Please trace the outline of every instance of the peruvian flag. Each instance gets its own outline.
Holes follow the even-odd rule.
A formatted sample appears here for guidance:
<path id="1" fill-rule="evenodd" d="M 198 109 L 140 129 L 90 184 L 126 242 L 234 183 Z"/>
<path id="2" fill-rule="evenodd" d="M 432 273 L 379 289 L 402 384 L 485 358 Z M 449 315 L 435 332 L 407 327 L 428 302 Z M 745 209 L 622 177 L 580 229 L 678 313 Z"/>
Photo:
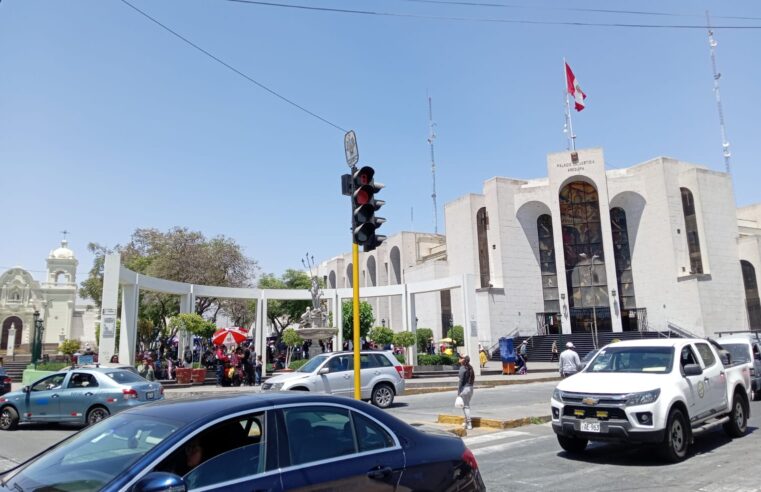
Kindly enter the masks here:
<path id="1" fill-rule="evenodd" d="M 566 62 L 565 64 L 567 91 L 569 94 L 573 96 L 575 103 L 575 109 L 578 111 L 582 111 L 585 107 L 584 101 L 587 95 L 582 90 L 580 85 L 569 65 Z"/>

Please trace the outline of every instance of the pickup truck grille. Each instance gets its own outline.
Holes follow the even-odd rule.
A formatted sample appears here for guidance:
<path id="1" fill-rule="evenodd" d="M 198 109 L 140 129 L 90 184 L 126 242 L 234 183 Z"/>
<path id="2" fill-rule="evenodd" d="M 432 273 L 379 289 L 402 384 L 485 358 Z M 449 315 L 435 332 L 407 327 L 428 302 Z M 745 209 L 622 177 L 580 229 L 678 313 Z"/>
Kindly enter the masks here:
<path id="1" fill-rule="evenodd" d="M 622 408 L 614 407 L 590 407 L 578 405 L 566 405 L 563 409 L 563 415 L 568 417 L 583 418 L 591 418 L 607 420 L 627 420 L 627 416 Z M 606 415 L 604 417 L 600 414 Z"/>
<path id="2" fill-rule="evenodd" d="M 578 404 L 582 405 L 584 399 L 589 398 L 596 400 L 595 405 L 612 405 L 617 406 L 625 404 L 628 397 L 626 394 L 592 394 L 580 393 L 562 392 L 563 403 Z"/>

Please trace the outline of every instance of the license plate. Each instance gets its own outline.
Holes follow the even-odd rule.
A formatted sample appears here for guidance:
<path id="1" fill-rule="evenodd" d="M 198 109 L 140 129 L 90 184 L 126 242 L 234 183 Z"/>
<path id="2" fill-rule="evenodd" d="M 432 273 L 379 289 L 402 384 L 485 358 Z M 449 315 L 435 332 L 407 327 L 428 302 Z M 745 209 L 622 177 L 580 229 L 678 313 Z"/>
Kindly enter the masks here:
<path id="1" fill-rule="evenodd" d="M 154 399 L 154 392 L 152 391 L 146 393 L 146 399 L 150 400 Z"/>
<path id="2" fill-rule="evenodd" d="M 581 422 L 580 425 L 580 430 L 583 432 L 592 432 L 597 433 L 601 432 L 601 426 L 599 422 Z"/>

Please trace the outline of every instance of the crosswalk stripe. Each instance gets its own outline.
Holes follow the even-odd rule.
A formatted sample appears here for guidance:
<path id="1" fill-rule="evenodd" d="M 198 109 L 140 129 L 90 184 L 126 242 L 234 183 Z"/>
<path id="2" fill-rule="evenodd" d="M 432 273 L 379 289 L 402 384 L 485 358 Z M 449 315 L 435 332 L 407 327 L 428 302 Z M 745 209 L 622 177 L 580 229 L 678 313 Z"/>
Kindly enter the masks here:
<path id="1" fill-rule="evenodd" d="M 472 445 L 484 443 L 517 436 L 528 435 L 529 433 L 520 431 L 510 430 L 495 433 L 463 438 L 463 442 L 467 445 Z"/>

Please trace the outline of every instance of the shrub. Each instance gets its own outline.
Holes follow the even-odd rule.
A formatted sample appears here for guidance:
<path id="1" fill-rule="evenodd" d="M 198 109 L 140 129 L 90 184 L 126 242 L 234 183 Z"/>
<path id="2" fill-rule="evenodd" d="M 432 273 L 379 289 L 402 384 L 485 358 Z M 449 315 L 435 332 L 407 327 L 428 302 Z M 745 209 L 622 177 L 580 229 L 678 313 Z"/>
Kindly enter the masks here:
<path id="1" fill-rule="evenodd" d="M 377 344 L 382 348 L 389 344 L 393 343 L 394 337 L 394 333 L 392 329 L 387 327 L 380 326 L 376 326 L 371 329 L 368 334 L 368 338 Z"/>
<path id="2" fill-rule="evenodd" d="M 404 354 L 395 354 L 396 359 L 401 363 L 399 364 L 405 364 L 405 359 L 406 361 Z"/>
<path id="3" fill-rule="evenodd" d="M 71 356 L 78 351 L 81 347 L 81 342 L 78 340 L 66 339 L 59 345 L 58 350 L 62 353 L 67 356 Z"/>
<path id="4" fill-rule="evenodd" d="M 416 340 L 415 336 L 412 332 L 406 331 L 394 333 L 393 342 L 395 346 L 407 348 L 415 344 Z"/>
<path id="5" fill-rule="evenodd" d="M 48 362 L 46 363 L 41 363 L 36 365 L 36 370 L 43 371 L 58 371 L 70 365 L 69 363 L 65 362 Z"/>
<path id="6" fill-rule="evenodd" d="M 438 354 L 434 355 L 422 354 L 418 356 L 418 365 L 432 366 L 439 365 L 456 365 L 458 362 L 456 357 L 445 355 L 440 355 Z"/>
<path id="7" fill-rule="evenodd" d="M 308 362 L 309 362 L 309 359 L 299 359 L 301 360 L 296 360 L 291 362 L 288 367 L 290 369 L 294 370 L 294 371 L 299 369 L 300 368 Z"/>
<path id="8" fill-rule="evenodd" d="M 417 347 L 419 353 L 425 353 L 428 346 L 429 340 L 433 338 L 433 331 L 428 328 L 417 328 L 416 332 L 417 334 Z"/>
<path id="9" fill-rule="evenodd" d="M 448 337 L 454 340 L 457 347 L 464 346 L 464 329 L 461 325 L 456 325 L 449 329 L 448 333 Z"/>

